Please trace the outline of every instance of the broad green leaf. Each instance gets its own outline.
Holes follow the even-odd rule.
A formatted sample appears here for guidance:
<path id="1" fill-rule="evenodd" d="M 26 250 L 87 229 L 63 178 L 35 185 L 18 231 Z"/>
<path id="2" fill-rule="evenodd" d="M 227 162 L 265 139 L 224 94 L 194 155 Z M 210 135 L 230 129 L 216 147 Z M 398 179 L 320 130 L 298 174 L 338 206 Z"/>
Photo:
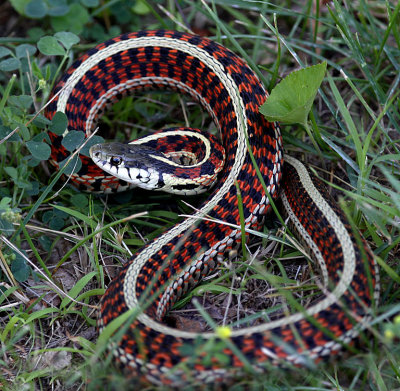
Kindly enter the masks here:
<path id="1" fill-rule="evenodd" d="M 51 121 L 45 117 L 41 114 L 38 114 L 33 120 L 33 124 L 39 128 L 41 129 L 45 129 L 47 125 L 48 126 L 51 125 Z"/>
<path id="2" fill-rule="evenodd" d="M 23 282 L 27 280 L 31 272 L 31 269 L 29 265 L 28 265 L 23 257 L 17 253 L 16 254 L 16 258 L 11 264 L 11 270 L 16 280 L 20 282 Z"/>
<path id="3" fill-rule="evenodd" d="M 52 210 L 48 210 L 43 213 L 42 218 L 43 223 L 48 224 L 51 219 L 53 216 L 54 215 Z"/>
<path id="4" fill-rule="evenodd" d="M 326 72 L 326 62 L 319 64 L 293 72 L 284 79 L 272 90 L 270 95 L 266 102 L 259 109 L 262 114 L 270 121 L 278 121 L 286 123 L 293 123 L 306 124 L 308 115 L 317 92 Z"/>
<path id="5" fill-rule="evenodd" d="M 75 150 L 82 145 L 83 142 L 85 138 L 85 134 L 81 131 L 71 130 L 63 137 L 62 142 L 62 144 L 67 150 L 71 152 Z"/>
<path id="6" fill-rule="evenodd" d="M 15 230 L 14 227 L 13 223 L 6 220 L 0 217 L 0 233 L 7 236 L 11 235 L 14 231 Z"/>
<path id="7" fill-rule="evenodd" d="M 65 225 L 65 220 L 57 216 L 53 216 L 49 223 L 49 228 L 56 231 L 60 231 Z"/>
<path id="8" fill-rule="evenodd" d="M 54 0 L 50 2 L 49 3 L 49 8 L 47 13 L 51 16 L 62 16 L 66 15 L 69 11 L 70 7 L 64 2 L 55 2 Z"/>
<path id="9" fill-rule="evenodd" d="M 64 219 L 66 219 L 70 216 L 69 215 L 67 212 L 63 211 L 60 209 L 54 209 L 53 211 L 54 215 L 60 217 Z"/>
<path id="10" fill-rule="evenodd" d="M 25 13 L 28 17 L 37 19 L 42 18 L 46 15 L 47 11 L 47 6 L 45 1 L 43 0 L 31 0 L 25 7 L 24 12 L 25 10 Z"/>
<path id="11" fill-rule="evenodd" d="M 0 125 L 0 139 L 2 139 L 4 138 L 12 132 L 12 129 L 6 126 L 2 125 Z M 16 131 L 9 139 L 8 137 L 8 141 L 20 141 L 21 139 L 18 133 Z"/>
<path id="12" fill-rule="evenodd" d="M 36 49 L 37 50 L 35 46 L 28 44 L 22 44 L 16 47 L 16 55 L 18 58 L 22 58 L 30 56 L 32 56 L 36 53 Z"/>
<path id="13" fill-rule="evenodd" d="M 0 62 L 0 71 L 9 72 L 16 70 L 20 67 L 21 63 L 20 62 L 17 58 L 9 58 Z"/>
<path id="14" fill-rule="evenodd" d="M 80 39 L 78 36 L 70 32 L 59 32 L 54 35 L 63 45 L 67 50 L 71 48 L 74 45 L 78 43 L 79 43 Z"/>
<path id="15" fill-rule="evenodd" d="M 12 199 L 13 198 L 7 197 L 3 197 L 2 199 L 1 197 L 0 204 L 0 208 L 6 208 L 10 206 Z"/>
<path id="16" fill-rule="evenodd" d="M 18 135 L 22 137 L 24 141 L 29 141 L 31 137 L 29 129 L 22 123 L 12 122 L 11 124 L 13 129 L 19 128 L 18 129 Z"/>
<path id="17" fill-rule="evenodd" d="M 29 189 L 29 190 L 26 191 L 28 195 L 33 196 L 34 196 L 38 195 L 40 190 L 39 187 L 39 182 L 30 180 L 30 182 L 29 182 L 31 186 Z M 36 158 L 35 161 L 37 161 Z M 35 167 L 37 165 L 36 163 Z"/>
<path id="18" fill-rule="evenodd" d="M 12 54 L 11 50 L 5 47 L 0 47 L 0 58 L 2 58 L 8 56 Z"/>
<path id="19" fill-rule="evenodd" d="M 47 236 L 43 235 L 44 236 L 40 236 L 38 240 L 39 240 L 39 242 L 45 251 L 49 252 L 51 249 L 52 244 L 53 242 L 51 238 Z"/>
<path id="20" fill-rule="evenodd" d="M 39 27 L 32 27 L 27 31 L 28 37 L 29 37 L 35 42 L 39 41 L 40 38 L 45 35 L 45 33 L 43 29 Z"/>
<path id="21" fill-rule="evenodd" d="M 12 95 L 10 96 L 9 97 L 9 103 L 11 103 L 13 105 L 26 110 L 30 108 L 33 103 L 33 100 L 31 96 L 27 95 L 22 95 L 16 96 Z"/>
<path id="22" fill-rule="evenodd" d="M 65 55 L 65 50 L 59 43 L 55 37 L 49 36 L 45 36 L 40 39 L 37 45 L 39 50 L 42 54 L 51 56 L 56 55 L 61 55 L 61 56 Z"/>
<path id="23" fill-rule="evenodd" d="M 50 131 L 58 135 L 62 135 L 65 131 L 67 129 L 68 121 L 67 116 L 62 112 L 56 112 L 51 120 Z"/>
<path id="24" fill-rule="evenodd" d="M 86 8 L 81 5 L 77 3 L 74 3 L 69 6 L 69 12 L 63 16 L 56 16 L 51 18 L 51 23 L 54 30 L 59 31 L 70 31 L 76 34 L 80 34 L 83 30 L 86 23 L 90 21 L 90 16 Z"/>
<path id="25" fill-rule="evenodd" d="M 26 143 L 28 149 L 34 158 L 41 160 L 48 160 L 50 156 L 51 152 L 51 149 L 49 145 L 43 142 L 30 141 Z"/>
<path id="26" fill-rule="evenodd" d="M 11 166 L 9 167 L 4 167 L 4 170 L 15 182 L 18 178 L 18 172 L 16 168 Z"/>
<path id="27" fill-rule="evenodd" d="M 132 8 L 131 8 L 134 13 L 138 15 L 146 15 L 150 13 L 151 11 L 151 10 L 145 1 L 141 0 L 137 0 Z"/>
<path id="28" fill-rule="evenodd" d="M 85 194 L 79 193 L 74 195 L 71 198 L 71 203 L 76 207 L 80 209 L 85 208 L 88 206 L 88 200 Z"/>

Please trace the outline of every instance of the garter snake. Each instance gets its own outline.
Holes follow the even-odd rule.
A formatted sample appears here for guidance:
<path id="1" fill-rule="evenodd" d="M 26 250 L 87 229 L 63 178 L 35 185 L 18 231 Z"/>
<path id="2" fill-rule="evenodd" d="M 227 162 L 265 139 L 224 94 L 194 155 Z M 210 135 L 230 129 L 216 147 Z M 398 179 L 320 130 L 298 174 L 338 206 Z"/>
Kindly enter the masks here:
<path id="1" fill-rule="evenodd" d="M 279 364 L 286 361 L 298 365 L 330 356 L 354 338 L 368 323 L 373 305 L 378 295 L 378 272 L 371 252 L 365 242 L 354 233 L 339 207 L 334 203 L 318 181 L 300 161 L 288 156 L 283 159 L 281 134 L 277 125 L 269 122 L 259 113 L 258 108 L 267 99 L 267 93 L 251 69 L 238 56 L 212 40 L 182 32 L 157 30 L 124 34 L 99 45 L 87 52 L 70 67 L 53 91 L 53 99 L 46 112 L 50 120 L 58 110 L 68 117 L 68 130 L 92 131 L 98 117 L 107 105 L 118 100 L 124 93 L 142 90 L 167 89 L 191 95 L 209 112 L 219 129 L 227 160 L 218 177 L 218 181 L 208 198 L 193 214 L 149 243 L 134 255 L 110 284 L 102 300 L 98 324 L 101 330 L 117 317 L 131 309 L 140 308 L 144 294 L 154 298 L 127 327 L 121 339 L 113 345 L 113 354 L 127 372 L 139 372 L 155 383 L 180 384 L 186 376 L 184 370 L 169 371 L 184 361 L 192 369 L 191 374 L 203 383 L 224 380 L 243 366 L 243 361 L 234 354 L 233 346 L 260 371 L 266 363 Z M 213 332 L 200 334 L 189 330 L 177 330 L 162 323 L 162 319 L 173 303 L 213 270 L 220 259 L 240 242 L 241 234 L 237 186 L 243 203 L 244 224 L 246 229 L 259 230 L 271 205 L 253 163 L 251 153 L 271 197 L 277 200 L 279 187 L 283 206 L 293 229 L 305 244 L 321 270 L 325 293 L 320 300 L 299 312 L 256 326 L 233 330 L 224 352 L 229 362 L 225 370 L 216 361 L 206 362 L 200 357 L 193 363 L 181 353 L 183 344 L 194 344 L 199 337 L 208 341 L 216 336 Z M 81 156 L 82 169 L 70 179 L 80 190 L 113 192 L 129 187 L 126 181 L 105 173 L 86 156 Z M 62 145 L 62 136 L 50 134 L 52 145 L 51 161 L 56 167 L 70 154 Z M 137 166 L 134 176 L 146 177 L 145 168 Z M 118 157 L 112 161 L 116 168 L 121 162 Z M 163 187 L 163 178 L 157 181 L 159 189 Z M 219 224 L 214 219 L 228 223 Z"/>

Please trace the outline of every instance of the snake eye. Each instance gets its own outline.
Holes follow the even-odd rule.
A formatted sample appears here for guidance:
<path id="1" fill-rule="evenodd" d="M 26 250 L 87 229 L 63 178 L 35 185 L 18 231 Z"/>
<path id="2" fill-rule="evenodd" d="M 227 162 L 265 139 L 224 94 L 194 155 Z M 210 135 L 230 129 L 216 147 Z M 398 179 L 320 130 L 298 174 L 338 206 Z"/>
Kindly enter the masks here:
<path id="1" fill-rule="evenodd" d="M 110 159 L 110 164 L 113 166 L 119 166 L 122 162 L 122 158 L 118 156 L 112 156 Z"/>

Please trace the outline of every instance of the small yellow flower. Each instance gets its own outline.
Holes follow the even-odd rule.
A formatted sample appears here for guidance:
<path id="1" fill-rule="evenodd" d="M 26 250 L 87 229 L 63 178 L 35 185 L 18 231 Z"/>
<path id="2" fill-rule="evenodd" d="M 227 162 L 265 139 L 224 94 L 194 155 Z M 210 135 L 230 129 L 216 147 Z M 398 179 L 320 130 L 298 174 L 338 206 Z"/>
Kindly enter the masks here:
<path id="1" fill-rule="evenodd" d="M 232 331 L 230 327 L 228 326 L 220 326 L 216 328 L 216 333 L 221 339 L 225 339 L 230 337 L 232 333 Z"/>
<path id="2" fill-rule="evenodd" d="M 394 319 L 394 323 L 396 324 L 400 324 L 400 315 L 397 315 Z"/>
<path id="3" fill-rule="evenodd" d="M 385 330 L 384 334 L 387 339 L 392 339 L 394 338 L 394 334 L 392 330 L 388 329 L 386 330 Z"/>

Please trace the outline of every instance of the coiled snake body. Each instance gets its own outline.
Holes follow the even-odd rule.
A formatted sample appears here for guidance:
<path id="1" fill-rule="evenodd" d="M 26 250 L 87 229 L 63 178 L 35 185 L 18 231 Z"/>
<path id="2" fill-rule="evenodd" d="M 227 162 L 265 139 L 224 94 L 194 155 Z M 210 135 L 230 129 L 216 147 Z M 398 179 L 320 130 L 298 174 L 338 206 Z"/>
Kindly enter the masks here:
<path id="1" fill-rule="evenodd" d="M 190 217 L 170 229 L 138 251 L 110 284 L 102 300 L 99 321 L 100 330 L 121 314 L 133 308 L 134 318 L 122 337 L 112 347 L 118 362 L 128 371 L 143 373 L 152 382 L 180 384 L 188 373 L 181 369 L 169 370 L 184 362 L 192 370 L 189 374 L 206 383 L 221 380 L 243 367 L 243 361 L 234 352 L 235 348 L 260 371 L 267 361 L 276 364 L 286 361 L 299 365 L 328 356 L 350 341 L 367 324 L 378 289 L 378 275 L 372 253 L 362 239 L 357 240 L 343 214 L 303 164 L 291 157 L 286 157 L 283 171 L 282 142 L 278 126 L 266 121 L 258 109 L 268 96 L 258 79 L 242 60 L 224 47 L 208 39 L 181 32 L 156 30 L 125 34 L 99 45 L 82 56 L 67 72 L 53 92 L 54 98 L 46 112 L 50 120 L 58 110 L 68 116 L 68 129 L 91 131 L 101 110 L 109 103 L 118 99 L 122 93 L 146 89 L 172 89 L 191 95 L 210 113 L 219 129 L 226 156 L 226 161 L 214 190 L 200 208 Z M 214 360 L 208 362 L 199 357 L 194 362 L 183 356 L 180 348 L 185 344 L 194 344 L 199 337 L 208 340 L 215 337 L 215 333 L 199 333 L 171 328 L 160 321 L 174 302 L 215 268 L 218 260 L 229 250 L 236 247 L 241 239 L 238 188 L 243 202 L 244 221 L 246 229 L 259 230 L 270 207 L 269 199 L 257 174 L 256 165 L 271 197 L 278 198 L 278 184 L 283 188 L 281 198 L 292 228 L 307 246 L 312 257 L 318 262 L 322 275 L 324 296 L 308 308 L 281 318 L 256 326 L 233 330 L 224 352 L 230 361 L 224 367 L 233 369 L 228 372 Z M 96 191 L 115 191 L 126 188 L 126 182 L 106 174 L 87 157 L 82 156 L 82 169 L 71 178 L 78 188 Z M 52 144 L 52 162 L 56 166 L 70 154 L 61 145 L 62 137 L 50 133 Z M 214 219 L 221 220 L 229 224 L 218 224 Z M 256 164 L 251 160 L 250 150 Z"/>

